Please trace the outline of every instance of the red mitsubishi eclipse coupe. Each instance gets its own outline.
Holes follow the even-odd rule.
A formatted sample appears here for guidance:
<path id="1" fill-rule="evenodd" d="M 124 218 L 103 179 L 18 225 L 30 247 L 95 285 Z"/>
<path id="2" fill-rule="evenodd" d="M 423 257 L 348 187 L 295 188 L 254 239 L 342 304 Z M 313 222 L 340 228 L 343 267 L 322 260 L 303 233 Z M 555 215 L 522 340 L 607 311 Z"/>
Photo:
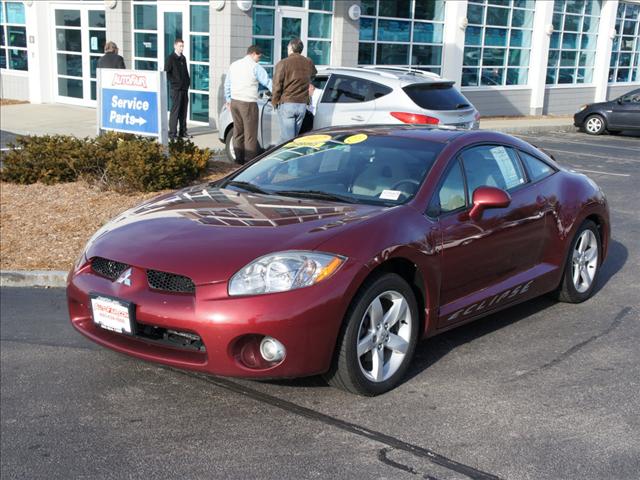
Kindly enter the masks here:
<path id="1" fill-rule="evenodd" d="M 164 195 L 127 211 L 103 227 L 92 237 L 68 278 L 68 303 L 72 325 L 88 338 L 108 348 L 146 360 L 219 375 L 256 378 L 295 377 L 322 374 L 332 384 L 358 394 L 375 395 L 391 389 L 402 380 L 419 339 L 429 337 L 545 293 L 554 292 L 563 301 L 582 302 L 592 295 L 610 237 L 608 205 L 600 188 L 586 176 L 567 170 L 536 148 L 516 138 L 493 132 L 446 130 L 422 126 L 394 125 L 355 130 L 346 128 L 329 129 L 298 138 L 271 151 L 222 180 Z"/>

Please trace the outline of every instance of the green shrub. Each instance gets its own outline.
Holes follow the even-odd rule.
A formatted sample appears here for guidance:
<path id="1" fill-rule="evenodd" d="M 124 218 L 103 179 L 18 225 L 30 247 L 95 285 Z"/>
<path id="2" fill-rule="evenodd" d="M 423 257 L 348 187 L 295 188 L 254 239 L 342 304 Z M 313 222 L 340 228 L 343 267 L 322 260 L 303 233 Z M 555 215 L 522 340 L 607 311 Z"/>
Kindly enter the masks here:
<path id="1" fill-rule="evenodd" d="M 84 179 L 103 188 L 121 191 L 153 191 L 183 187 L 197 179 L 205 172 L 211 153 L 208 149 L 200 149 L 189 140 L 177 140 L 169 144 L 168 152 L 152 138 L 112 132 L 108 132 L 96 138 L 81 140 L 68 136 L 18 137 L 17 144 L 5 156 L 2 180 L 17 183 L 33 183 L 39 181 L 48 184 Z"/>
<path id="2" fill-rule="evenodd" d="M 10 150 L 5 154 L 3 159 L 2 180 L 16 183 L 31 184 L 39 181 L 46 184 L 76 181 L 78 174 L 79 164 L 84 155 L 83 149 L 84 141 L 70 136 L 56 135 L 52 136 L 46 135 L 44 136 L 32 136 L 18 137 L 16 141 L 17 145 L 10 145 Z"/>

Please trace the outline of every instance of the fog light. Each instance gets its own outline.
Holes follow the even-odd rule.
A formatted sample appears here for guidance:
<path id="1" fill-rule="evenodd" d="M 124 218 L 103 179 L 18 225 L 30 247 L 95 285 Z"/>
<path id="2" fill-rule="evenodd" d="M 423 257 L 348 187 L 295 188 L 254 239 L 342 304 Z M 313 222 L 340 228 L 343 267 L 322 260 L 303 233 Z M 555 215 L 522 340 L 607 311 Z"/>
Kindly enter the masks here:
<path id="1" fill-rule="evenodd" d="M 266 361 L 271 362 L 279 362 L 284 358 L 285 354 L 285 349 L 284 345 L 277 340 L 269 336 L 263 338 L 260 344 L 260 352 L 262 356 Z"/>

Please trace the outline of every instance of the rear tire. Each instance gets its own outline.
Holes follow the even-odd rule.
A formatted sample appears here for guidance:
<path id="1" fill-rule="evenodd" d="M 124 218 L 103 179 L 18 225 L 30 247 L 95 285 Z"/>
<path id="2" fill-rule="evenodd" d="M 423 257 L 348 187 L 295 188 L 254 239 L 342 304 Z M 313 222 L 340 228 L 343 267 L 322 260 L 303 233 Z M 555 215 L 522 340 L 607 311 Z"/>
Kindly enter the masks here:
<path id="1" fill-rule="evenodd" d="M 580 227 L 572 241 L 566 261 L 562 280 L 556 295 L 558 300 L 570 303 L 581 303 L 592 296 L 600 269 L 602 254 L 602 246 L 599 232 L 595 223 L 587 219 Z"/>
<path id="2" fill-rule="evenodd" d="M 233 146 L 233 132 L 234 134 L 233 128 L 229 129 L 229 130 L 225 136 L 225 151 L 226 155 L 230 162 L 235 163 L 235 154 Z"/>
<path id="3" fill-rule="evenodd" d="M 600 135 L 605 131 L 606 127 L 605 121 L 603 117 L 596 114 L 588 116 L 585 120 L 584 125 L 584 130 L 587 134 L 594 135 Z"/>
<path id="4" fill-rule="evenodd" d="M 410 286 L 398 274 L 388 273 L 367 281 L 360 290 L 351 303 L 338 338 L 331 368 L 324 376 L 325 380 L 333 386 L 359 395 L 370 396 L 381 394 L 392 389 L 399 384 L 406 372 L 414 353 L 419 333 L 419 317 L 416 299 Z"/>

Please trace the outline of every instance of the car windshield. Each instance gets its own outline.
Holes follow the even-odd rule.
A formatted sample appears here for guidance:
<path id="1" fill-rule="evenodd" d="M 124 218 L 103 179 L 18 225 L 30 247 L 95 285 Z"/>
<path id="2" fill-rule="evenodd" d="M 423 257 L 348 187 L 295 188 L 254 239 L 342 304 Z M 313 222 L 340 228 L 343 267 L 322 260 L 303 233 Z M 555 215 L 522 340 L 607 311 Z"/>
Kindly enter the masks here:
<path id="1" fill-rule="evenodd" d="M 221 186 L 256 192 L 304 198 L 316 198 L 330 201 L 387 205 L 391 206 L 406 202 L 414 196 L 444 144 L 377 132 L 354 132 L 349 133 L 315 134 L 297 138 L 272 152 L 225 182 Z"/>

